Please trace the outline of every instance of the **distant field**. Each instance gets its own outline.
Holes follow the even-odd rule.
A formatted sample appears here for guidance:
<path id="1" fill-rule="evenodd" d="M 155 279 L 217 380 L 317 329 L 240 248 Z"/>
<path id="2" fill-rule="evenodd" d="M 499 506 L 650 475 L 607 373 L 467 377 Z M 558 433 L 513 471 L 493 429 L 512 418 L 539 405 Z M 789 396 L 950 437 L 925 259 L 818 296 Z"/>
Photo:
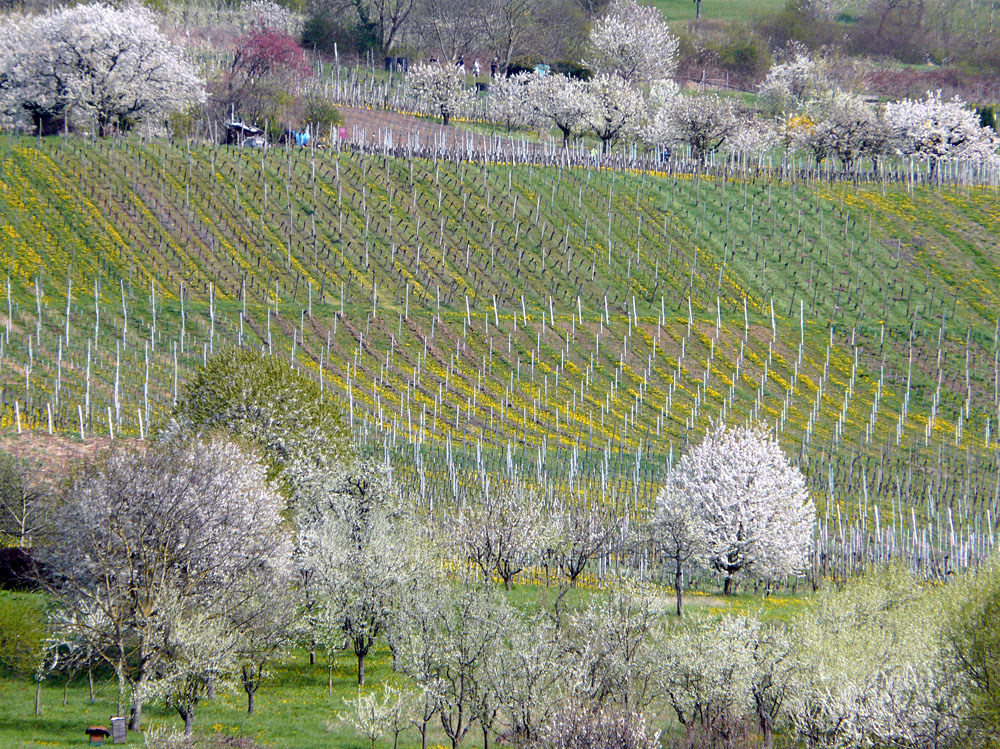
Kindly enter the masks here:
<path id="1" fill-rule="evenodd" d="M 710 20 L 739 21 L 747 21 L 759 15 L 775 12 L 784 6 L 783 0 L 704 0 L 702 4 L 702 18 Z M 686 21 L 695 19 L 696 4 L 689 0 L 651 0 L 651 4 L 661 9 L 668 21 Z"/>

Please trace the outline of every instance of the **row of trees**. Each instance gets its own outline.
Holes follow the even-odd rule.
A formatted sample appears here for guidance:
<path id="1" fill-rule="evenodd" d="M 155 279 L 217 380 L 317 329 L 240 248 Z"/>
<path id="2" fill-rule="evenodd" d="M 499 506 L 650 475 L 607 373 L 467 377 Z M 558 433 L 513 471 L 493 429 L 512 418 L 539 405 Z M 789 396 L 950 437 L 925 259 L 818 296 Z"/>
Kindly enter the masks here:
<path id="1" fill-rule="evenodd" d="M 341 415 L 314 382 L 281 360 L 233 349 L 219 356 L 191 380 L 171 422 L 148 449 L 118 445 L 106 458 L 78 472 L 62 494 L 46 502 L 28 488 L 19 464 L 10 463 L 3 499 L 11 532 L 22 540 L 30 533 L 47 582 L 59 602 L 47 648 L 36 665 L 40 680 L 48 663 L 102 663 L 111 668 L 130 704 L 132 727 L 139 728 L 145 702 L 162 697 L 178 711 L 190 733 L 197 705 L 209 691 L 230 682 L 243 686 L 252 712 L 256 693 L 272 659 L 296 642 L 327 653 L 330 666 L 346 641 L 357 659 L 358 684 L 365 683 L 365 659 L 380 640 L 388 643 L 397 666 L 428 691 L 424 724 L 437 714 L 456 743 L 477 718 L 488 734 L 494 725 L 462 701 L 451 714 L 440 700 L 438 681 L 457 667 L 439 660 L 455 653 L 440 640 L 475 624 L 507 633 L 520 616 L 493 588 L 495 578 L 510 588 L 517 575 L 531 565 L 550 567 L 566 587 L 574 585 L 593 560 L 627 550 L 640 534 L 609 526 L 597 509 L 559 508 L 519 481 L 485 478 L 459 505 L 457 518 L 422 518 L 387 466 L 353 458 Z M 798 493 L 790 508 L 767 499 L 775 481 L 766 465 L 758 478 L 733 474 L 744 490 L 733 506 L 742 519 L 754 518 L 726 550 L 725 529 L 718 528 L 715 542 L 690 540 L 719 558 L 700 562 L 726 570 L 727 580 L 740 571 L 779 576 L 793 573 L 804 564 L 809 545 L 785 549 L 781 558 L 764 559 L 778 550 L 780 532 L 771 527 L 796 509 L 808 537 L 812 506 Z M 773 441 L 762 445 L 779 470 L 792 471 Z M 494 638 L 477 631 L 466 646 L 485 647 Z M 443 572 L 457 560 L 460 564 L 457 581 Z M 760 433 L 739 430 L 744 442 L 759 440 Z M 500 721 L 501 705 L 495 704 L 492 720 Z M 518 645 L 539 640 L 533 631 Z M 721 503 L 727 486 L 713 493 Z M 544 668 L 547 656 L 531 667 Z"/>
<path id="2" fill-rule="evenodd" d="M 688 623 L 670 616 L 658 589 L 623 580 L 609 592 L 591 594 L 583 605 L 570 605 L 566 593 L 594 559 L 623 549 L 637 536 L 655 538 L 680 572 L 697 564 L 722 573 L 727 591 L 736 575 L 782 576 L 802 568 L 810 548 L 815 513 L 800 476 L 765 432 L 719 428 L 674 468 L 648 529 L 609 528 L 597 513 L 561 507 L 520 482 L 484 478 L 447 519 L 423 518 L 387 466 L 353 457 L 341 416 L 316 384 L 281 360 L 232 349 L 215 358 L 191 381 L 170 422 L 146 449 L 118 445 L 106 458 L 78 472 L 35 531 L 35 550 L 56 603 L 32 667 L 39 684 L 49 671 L 98 663 L 111 667 L 131 708 L 132 728 L 139 728 L 144 703 L 162 698 L 180 714 L 190 735 L 199 702 L 227 685 L 245 690 L 249 711 L 272 662 L 295 644 L 325 653 L 330 665 L 346 645 L 357 659 L 359 686 L 365 682 L 365 658 L 383 642 L 408 687 L 359 692 L 348 718 L 371 739 L 413 725 L 425 744 L 433 720 L 456 747 L 472 732 L 530 747 L 655 747 L 657 712 L 667 705 L 690 737 L 770 742 L 775 731 L 793 732 L 812 746 L 879 745 L 950 746 L 969 739 L 970 731 L 991 730 L 992 666 L 981 638 L 992 609 L 981 609 L 989 576 L 969 577 L 943 591 L 924 590 L 903 572 L 869 578 L 841 592 L 824 592 L 819 603 L 789 626 L 736 615 Z M 564 581 L 527 610 L 514 605 L 494 581 L 510 586 L 521 569 L 542 563 L 558 571 Z"/>
<path id="3" fill-rule="evenodd" d="M 956 159 L 995 163 L 998 140 L 994 131 L 982 125 L 976 112 L 959 99 L 943 100 L 940 93 L 929 92 L 923 100 L 906 100 L 880 105 L 871 102 L 845 82 L 841 88 L 829 64 L 794 44 L 772 68 L 760 86 L 760 111 L 747 110 L 733 99 L 717 95 L 687 96 L 672 80 L 677 64 L 677 41 L 655 10 L 628 0 L 617 0 L 592 28 L 585 62 L 594 75 L 588 81 L 561 74 L 542 75 L 522 73 L 499 79 L 490 88 L 487 111 L 490 118 L 506 126 L 560 131 L 564 145 L 587 132 L 599 138 L 606 153 L 620 138 L 637 139 L 658 150 L 687 146 L 695 160 L 704 161 L 711 152 L 722 149 L 746 159 L 762 159 L 778 146 L 811 153 L 818 163 L 833 157 L 849 172 L 864 159 L 875 160 L 890 154 L 914 156 L 927 160 L 933 170 L 941 160 Z M 413 69 L 406 80 L 415 109 L 448 120 L 470 113 L 473 97 L 460 70 L 446 65 L 426 64 Z"/>

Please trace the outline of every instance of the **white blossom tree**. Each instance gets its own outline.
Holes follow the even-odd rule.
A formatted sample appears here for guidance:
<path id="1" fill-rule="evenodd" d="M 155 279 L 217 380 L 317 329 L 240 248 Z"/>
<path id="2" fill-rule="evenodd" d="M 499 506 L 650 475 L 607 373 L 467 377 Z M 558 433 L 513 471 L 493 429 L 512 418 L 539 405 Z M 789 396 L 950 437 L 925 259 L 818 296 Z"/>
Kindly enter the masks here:
<path id="1" fill-rule="evenodd" d="M 481 571 L 485 580 L 489 581 L 494 573 L 502 580 L 506 590 L 511 588 L 514 577 L 528 565 L 540 559 L 543 549 L 554 537 L 554 531 L 544 514 L 541 494 L 531 490 L 519 480 L 505 481 L 501 479 L 492 482 L 487 476 L 486 483 L 469 497 L 458 518 L 456 533 L 463 552 Z"/>
<path id="2" fill-rule="evenodd" d="M 648 725 L 645 717 L 640 713 L 568 703 L 552 716 L 543 728 L 537 741 L 528 745 L 532 749 L 661 749 L 660 731 L 652 730 Z"/>
<path id="3" fill-rule="evenodd" d="M 577 580 L 584 572 L 591 561 L 612 550 L 615 545 L 616 530 L 611 522 L 600 514 L 596 508 L 573 506 L 565 509 L 554 517 L 554 537 L 551 552 L 554 563 L 572 586 L 576 585 Z"/>
<path id="4" fill-rule="evenodd" d="M 831 155 L 839 159 L 845 171 L 851 172 L 863 157 L 876 158 L 887 151 L 892 136 L 881 112 L 858 96 L 837 88 L 826 92 L 806 105 L 809 122 L 789 130 L 793 144 L 811 152 L 818 162 Z"/>
<path id="5" fill-rule="evenodd" d="M 430 116 L 441 117 L 444 125 L 448 125 L 453 118 L 462 114 L 473 101 L 473 92 L 465 84 L 464 75 L 461 69 L 450 64 L 424 63 L 411 68 L 406 77 L 406 82 L 415 107 L 419 111 Z"/>
<path id="6" fill-rule="evenodd" d="M 385 466 L 365 462 L 348 468 L 328 485 L 327 491 L 317 498 L 326 504 L 311 512 L 299 509 L 298 558 L 311 598 L 321 610 L 319 619 L 340 630 L 350 641 L 357 659 L 359 686 L 365 682 L 365 659 L 378 638 L 384 634 L 398 608 L 407 600 L 406 591 L 417 584 L 427 564 L 417 542 L 419 535 L 409 517 L 392 495 L 391 479 Z"/>
<path id="7" fill-rule="evenodd" d="M 602 142 L 602 150 L 606 155 L 619 137 L 637 128 L 644 109 L 644 101 L 641 93 L 624 79 L 615 74 L 600 73 L 587 82 L 587 91 L 590 101 L 590 107 L 586 119 L 588 125 Z"/>
<path id="8" fill-rule="evenodd" d="M 676 480 L 672 471 L 656 500 L 656 510 L 653 523 L 653 532 L 655 543 L 674 566 L 674 576 L 677 616 L 683 616 L 683 600 L 684 568 L 703 560 L 708 550 L 708 531 L 698 505 L 692 499 L 682 482 Z"/>
<path id="9" fill-rule="evenodd" d="M 841 590 L 822 592 L 814 608 L 795 622 L 792 636 L 793 679 L 782 709 L 794 731 L 811 747 L 869 746 L 952 746 L 960 730 L 963 694 L 959 675 L 943 655 L 943 627 L 945 618 L 909 573 L 899 568 L 874 570 Z"/>
<path id="10" fill-rule="evenodd" d="M 497 77 L 490 85 L 488 97 L 490 115 L 493 120 L 503 124 L 508 132 L 515 126 L 529 126 L 533 124 L 533 113 L 529 105 L 530 82 L 534 78 L 533 74 L 522 71 L 514 75 Z"/>
<path id="11" fill-rule="evenodd" d="M 483 714 L 496 710 L 497 695 L 490 682 L 490 673 L 495 674 L 506 634 L 512 631 L 520 616 L 505 599 L 475 584 L 466 583 L 453 588 L 442 587 L 430 592 L 407 619 L 412 629 L 401 633 L 396 642 L 400 650 L 399 665 L 401 670 L 415 680 L 427 695 L 422 720 L 422 746 L 426 746 L 426 721 L 436 713 L 452 747 L 459 747 L 477 720 L 484 726 L 484 738 L 489 725 L 489 717 Z"/>
<path id="12" fill-rule="evenodd" d="M 746 715 L 750 709 L 750 686 L 753 670 L 751 652 L 756 640 L 755 626 L 744 617 L 726 616 L 715 622 L 705 622 L 679 629 L 656 641 L 657 662 L 663 691 L 679 722 L 689 733 L 699 727 L 712 734 L 719 725 Z"/>
<path id="13" fill-rule="evenodd" d="M 599 73 L 615 75 L 634 85 L 641 85 L 672 77 L 676 70 L 679 42 L 677 37 L 671 33 L 661 11 L 654 6 L 641 4 L 635 0 L 614 0 L 605 15 L 594 23 L 589 39 L 589 52 L 585 64 Z"/>
<path id="14" fill-rule="evenodd" d="M 564 645 L 560 631 L 546 611 L 539 611 L 514 619 L 499 644 L 495 658 L 488 659 L 485 664 L 485 676 L 497 708 L 497 716 L 494 721 L 504 728 L 504 734 L 523 745 L 536 739 L 541 728 L 556 711 L 562 696 L 564 679 L 570 667 L 564 655 Z"/>
<path id="15" fill-rule="evenodd" d="M 661 601 L 630 581 L 625 581 L 607 597 L 593 600 L 588 606 L 569 617 L 568 628 L 570 641 L 567 648 L 572 664 L 569 689 L 581 701 L 613 705 L 625 711 L 640 711 L 646 708 L 658 694 L 655 643 L 654 635 L 661 621 L 664 608 Z"/>
<path id="16" fill-rule="evenodd" d="M 886 120 L 894 132 L 896 150 L 898 154 L 919 156 L 927 160 L 932 175 L 936 173 L 937 166 L 942 160 L 959 159 L 990 163 L 996 163 L 998 140 L 994 130 L 982 126 L 976 113 L 957 97 L 947 101 L 942 99 L 940 91 L 928 93 L 923 100 L 906 99 L 887 104 L 885 110 Z"/>
<path id="17" fill-rule="evenodd" d="M 802 44 L 790 44 L 782 53 L 778 60 L 772 66 L 758 88 L 761 97 L 771 108 L 774 112 L 794 108 L 808 99 L 819 95 L 829 84 L 825 77 L 825 66 L 822 61 L 816 58 Z"/>
<path id="18" fill-rule="evenodd" d="M 21 20 L 6 52 L 0 54 L 0 90 L 7 109 L 26 111 L 38 132 L 56 132 L 68 117 L 94 119 L 102 136 L 114 129 L 128 129 L 136 122 L 159 117 L 203 100 L 206 94 L 195 70 L 159 30 L 152 12 L 138 4 L 120 8 L 98 3 L 58 9 L 38 17 Z"/>
<path id="19" fill-rule="evenodd" d="M 529 85 L 529 105 L 536 121 L 559 129 L 563 136 L 563 146 L 568 148 L 572 136 L 577 135 L 587 127 L 587 122 L 592 106 L 586 82 L 560 74 L 550 74 L 533 78 Z"/>
<path id="20" fill-rule="evenodd" d="M 233 634 L 238 640 L 239 628 L 232 625 L 239 610 L 242 623 L 250 626 L 262 612 L 247 605 L 259 587 L 290 573 L 291 541 L 282 513 L 284 501 L 267 483 L 266 470 L 254 456 L 226 439 L 177 436 L 144 450 L 116 447 L 105 463 L 85 469 L 73 480 L 53 517 L 53 528 L 40 554 L 53 575 L 55 593 L 69 610 L 86 610 L 93 615 L 77 619 L 78 635 L 132 692 L 131 727 L 138 730 L 145 696 L 165 693 L 153 682 L 168 679 L 174 689 L 183 681 L 193 717 L 193 690 L 205 688 L 205 675 L 236 655 L 227 643 L 210 641 L 219 633 Z M 190 628 L 204 622 L 203 632 Z"/>
<path id="21" fill-rule="evenodd" d="M 654 114 L 646 131 L 647 137 L 657 145 L 682 144 L 690 147 L 692 157 L 701 164 L 705 163 L 710 153 L 720 148 L 731 134 L 737 130 L 740 121 L 735 104 L 730 100 L 714 94 L 702 96 L 684 96 L 664 97 L 662 106 Z"/>
<path id="22" fill-rule="evenodd" d="M 725 575 L 724 593 L 731 594 L 734 577 L 742 571 L 766 578 L 774 578 L 800 571 L 808 561 L 815 521 L 815 509 L 800 471 L 791 465 L 774 438 L 761 427 L 741 427 L 730 429 L 720 425 L 707 434 L 702 442 L 682 458 L 671 474 L 671 492 L 679 496 L 676 501 L 688 503 L 706 526 L 707 563 Z"/>
<path id="23" fill-rule="evenodd" d="M 777 129 L 769 122 L 760 120 L 750 115 L 745 115 L 738 118 L 738 122 L 736 126 L 727 138 L 723 145 L 723 149 L 746 162 L 763 159 L 780 143 L 780 135 Z"/>

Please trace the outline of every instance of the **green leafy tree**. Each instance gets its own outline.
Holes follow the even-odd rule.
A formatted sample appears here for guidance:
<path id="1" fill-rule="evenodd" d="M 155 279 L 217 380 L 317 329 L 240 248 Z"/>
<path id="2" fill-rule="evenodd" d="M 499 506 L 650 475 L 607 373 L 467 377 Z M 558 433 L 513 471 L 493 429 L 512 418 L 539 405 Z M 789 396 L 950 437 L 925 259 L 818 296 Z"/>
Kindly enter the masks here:
<path id="1" fill-rule="evenodd" d="M 286 486 L 293 487 L 300 476 L 336 468 L 352 454 L 349 435 L 342 413 L 332 395 L 321 391 L 319 384 L 284 360 L 247 349 L 231 348 L 221 352 L 195 373 L 174 411 L 173 428 L 184 427 L 211 431 L 220 430 L 248 441 L 260 450 L 274 477 L 278 477 Z"/>

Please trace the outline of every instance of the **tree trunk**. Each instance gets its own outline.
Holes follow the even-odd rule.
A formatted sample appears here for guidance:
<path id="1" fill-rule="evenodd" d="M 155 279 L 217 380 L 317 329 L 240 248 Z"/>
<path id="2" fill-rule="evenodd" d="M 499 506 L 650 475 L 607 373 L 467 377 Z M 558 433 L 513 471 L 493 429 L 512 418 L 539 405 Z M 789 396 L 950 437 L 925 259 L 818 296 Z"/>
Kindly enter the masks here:
<path id="1" fill-rule="evenodd" d="M 95 697 L 94 692 L 94 683 L 93 679 L 92 666 L 88 666 L 88 676 L 89 698 L 89 703 L 94 704 Z"/>
<path id="2" fill-rule="evenodd" d="M 732 593 L 732 584 L 733 578 L 731 573 L 727 573 L 724 584 L 723 595 L 726 596 L 730 596 Z"/>
<path id="3" fill-rule="evenodd" d="M 487 725 L 484 723 L 482 723 L 483 743 L 483 749 L 489 749 L 489 734 Z"/>
<path id="4" fill-rule="evenodd" d="M 428 721 L 424 720 L 420 727 L 421 741 L 421 749 L 427 749 L 427 725 Z"/>
<path id="5" fill-rule="evenodd" d="M 210 676 L 207 680 L 206 689 L 206 695 L 208 699 L 214 699 L 215 695 L 215 682 L 214 677 Z"/>
<path id="6" fill-rule="evenodd" d="M 762 744 L 763 749 L 772 749 L 773 745 L 773 730 L 770 721 L 763 721 L 761 726 L 763 743 Z"/>
<path id="7" fill-rule="evenodd" d="M 365 658 L 364 654 L 357 654 L 358 670 L 358 685 L 363 687 L 365 676 L 365 667 L 364 662 Z"/>
<path id="8" fill-rule="evenodd" d="M 134 696 L 134 689 L 133 692 L 133 699 L 128 726 L 128 730 L 133 731 L 137 731 L 141 730 L 142 709 L 142 700 Z"/>
<path id="9" fill-rule="evenodd" d="M 696 10 L 696 20 L 699 20 L 701 17 L 701 0 L 695 0 Z"/>
<path id="10" fill-rule="evenodd" d="M 193 731 L 194 708 L 190 707 L 180 712 L 183 718 L 185 726 L 184 731 L 185 738 L 191 738 Z"/>
<path id="11" fill-rule="evenodd" d="M 36 688 L 34 710 L 34 715 L 40 715 L 41 709 L 41 679 L 36 678 Z"/>
<path id="12" fill-rule="evenodd" d="M 313 643 L 309 655 L 309 663 L 312 667 L 316 662 L 316 648 L 315 643 Z"/>
<path id="13" fill-rule="evenodd" d="M 255 701 L 255 690 L 247 690 L 248 698 L 248 715 L 252 715 L 254 713 Z"/>
<path id="14" fill-rule="evenodd" d="M 682 566 L 678 561 L 675 576 L 676 608 L 678 618 L 683 616 L 683 589 Z"/>

